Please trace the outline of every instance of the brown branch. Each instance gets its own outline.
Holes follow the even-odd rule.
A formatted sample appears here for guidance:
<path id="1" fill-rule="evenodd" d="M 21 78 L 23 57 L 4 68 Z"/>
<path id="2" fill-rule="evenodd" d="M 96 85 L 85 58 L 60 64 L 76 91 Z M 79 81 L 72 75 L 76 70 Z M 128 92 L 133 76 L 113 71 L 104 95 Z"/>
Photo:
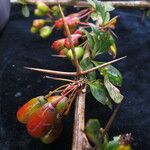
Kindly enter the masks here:
<path id="1" fill-rule="evenodd" d="M 111 126 L 118 112 L 121 105 L 121 104 L 122 103 L 118 104 L 110 118 L 105 127 L 103 131 L 103 136 L 107 133 Z"/>
<path id="2" fill-rule="evenodd" d="M 75 109 L 74 122 L 73 138 L 72 150 L 83 150 L 84 148 L 83 149 L 84 143 L 84 131 L 83 133 L 85 126 L 85 105 L 86 90 L 86 85 L 83 90 L 85 91 L 83 94 L 83 92 L 79 92 L 81 93 L 77 96 L 76 101 Z"/>
<path id="3" fill-rule="evenodd" d="M 104 1 L 100 3 L 107 4 L 111 4 L 115 7 L 126 8 L 150 8 L 150 3 L 149 1 L 145 1 L 141 0 L 142 1 Z M 72 6 L 83 7 L 87 7 L 90 5 L 87 2 L 83 1 L 67 0 L 63 0 L 59 2 L 61 3 L 59 4 L 63 5 Z M 48 3 L 50 5 L 54 5 L 58 3 L 54 0 L 41 0 L 44 2 Z M 28 2 L 26 3 L 30 3 L 32 4 L 36 2 L 38 0 L 25 0 Z M 17 3 L 17 0 L 12 0 L 13 3 Z"/>
<path id="4" fill-rule="evenodd" d="M 124 57 L 119 58 L 105 63 L 101 65 L 99 65 L 90 69 L 82 71 L 81 70 L 79 74 L 76 72 L 67 72 L 52 70 L 44 69 L 29 67 L 23 67 L 26 69 L 36 71 L 50 74 L 55 75 L 70 76 L 72 76 L 85 75 L 98 69 L 103 67 L 107 67 L 106 66 L 121 60 L 127 57 L 128 56 L 124 56 Z"/>
<path id="5" fill-rule="evenodd" d="M 59 3 L 58 4 L 60 11 L 63 21 L 66 32 L 68 37 L 69 43 L 70 43 L 73 56 L 73 58 L 76 68 L 78 74 L 79 74 L 81 69 L 80 70 L 80 66 L 78 60 L 76 56 L 75 49 L 71 38 L 71 34 L 67 23 L 65 19 L 65 17 L 61 7 Z"/>

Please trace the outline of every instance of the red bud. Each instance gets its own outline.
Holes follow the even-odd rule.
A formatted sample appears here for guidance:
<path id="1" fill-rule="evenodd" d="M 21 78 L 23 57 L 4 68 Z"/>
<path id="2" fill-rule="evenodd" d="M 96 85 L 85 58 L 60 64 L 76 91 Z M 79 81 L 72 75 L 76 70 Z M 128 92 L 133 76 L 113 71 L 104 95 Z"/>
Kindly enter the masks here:
<path id="1" fill-rule="evenodd" d="M 71 37 L 72 41 L 74 46 L 77 46 L 79 43 L 79 38 L 82 36 L 79 34 L 72 34 Z M 71 46 L 68 38 L 67 37 L 64 44 L 67 48 L 71 48 Z"/>
<path id="2" fill-rule="evenodd" d="M 79 34 L 83 35 L 83 32 L 80 30 L 79 29 L 75 30 L 76 31 L 72 34 Z"/>
<path id="3" fill-rule="evenodd" d="M 79 21 L 79 16 L 78 18 L 79 14 L 77 13 L 70 15 L 66 17 L 65 18 L 67 23 L 69 27 L 73 27 L 77 25 Z M 64 26 L 63 19 L 61 18 L 56 21 L 55 22 L 55 27 L 59 29 L 62 29 Z"/>
<path id="4" fill-rule="evenodd" d="M 29 134 L 34 137 L 41 137 L 47 133 L 50 128 L 54 123 L 57 117 L 57 112 L 55 108 L 49 103 L 47 103 L 41 107 L 30 119 L 27 124 L 27 129 Z"/>
<path id="5" fill-rule="evenodd" d="M 38 111 L 46 102 L 44 98 L 44 96 L 39 96 L 37 97 L 32 99 L 23 105 L 17 112 L 17 118 L 19 122 L 23 123 L 27 123 L 30 118 L 31 118 L 34 113 L 36 113 L 36 111 Z"/>
<path id="6" fill-rule="evenodd" d="M 57 51 L 59 51 L 64 48 L 64 45 L 65 39 L 61 39 L 54 41 L 52 45 L 51 44 L 51 48 Z"/>

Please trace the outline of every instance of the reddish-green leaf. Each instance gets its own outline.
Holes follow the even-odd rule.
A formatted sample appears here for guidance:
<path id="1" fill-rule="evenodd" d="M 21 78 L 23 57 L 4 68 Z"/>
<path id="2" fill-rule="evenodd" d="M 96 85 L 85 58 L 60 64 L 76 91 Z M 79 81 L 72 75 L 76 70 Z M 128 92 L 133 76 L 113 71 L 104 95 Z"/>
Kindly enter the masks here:
<path id="1" fill-rule="evenodd" d="M 108 92 L 110 96 L 115 103 L 119 103 L 123 100 L 123 96 L 120 92 L 118 88 L 113 85 L 109 80 L 108 76 L 106 75 L 105 74 L 104 80 L 104 84 L 107 89 Z"/>

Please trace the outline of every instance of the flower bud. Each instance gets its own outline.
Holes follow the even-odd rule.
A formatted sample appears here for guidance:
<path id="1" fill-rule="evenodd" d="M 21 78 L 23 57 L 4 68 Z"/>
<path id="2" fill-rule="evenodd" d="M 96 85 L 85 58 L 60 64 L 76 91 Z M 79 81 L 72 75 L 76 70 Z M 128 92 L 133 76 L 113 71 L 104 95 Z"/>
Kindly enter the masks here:
<path id="1" fill-rule="evenodd" d="M 83 47 L 75 47 L 75 51 L 77 59 L 81 59 L 83 57 L 84 51 Z M 67 57 L 71 60 L 73 60 L 73 57 L 72 50 L 70 49 L 67 54 Z"/>
<path id="2" fill-rule="evenodd" d="M 79 44 L 79 40 L 81 36 L 80 34 L 72 34 L 71 37 L 72 42 L 74 46 L 78 46 Z M 71 46 L 70 42 L 68 38 L 66 38 L 65 41 L 64 45 L 66 46 L 64 47 L 71 48 Z"/>
<path id="3" fill-rule="evenodd" d="M 59 55 L 66 55 L 68 51 L 68 50 L 69 49 L 65 48 L 59 51 Z"/>
<path id="4" fill-rule="evenodd" d="M 58 6 L 56 5 L 51 7 L 52 13 L 54 16 L 59 16 L 60 15 L 60 11 Z"/>
<path id="5" fill-rule="evenodd" d="M 78 14 L 76 13 L 71 15 L 70 15 L 66 17 L 65 18 L 66 21 L 69 27 L 73 27 L 77 26 L 77 25 L 79 21 Z M 59 29 L 62 29 L 64 27 L 64 23 L 62 18 L 61 18 L 56 21 L 55 22 L 55 27 Z"/>
<path id="6" fill-rule="evenodd" d="M 38 9 L 44 13 L 45 14 L 49 11 L 49 7 L 44 3 L 42 2 L 37 2 L 36 5 L 37 5 L 37 9 Z"/>
<path id="7" fill-rule="evenodd" d="M 34 34 L 38 32 L 38 28 L 37 28 L 33 26 L 32 26 L 30 30 L 30 32 Z"/>
<path id="8" fill-rule="evenodd" d="M 46 21 L 43 19 L 37 19 L 33 21 L 33 26 L 37 28 L 40 28 L 45 25 Z"/>
<path id="9" fill-rule="evenodd" d="M 34 15 L 40 17 L 45 15 L 43 12 L 38 9 L 35 9 L 34 11 Z"/>
<path id="10" fill-rule="evenodd" d="M 64 45 L 65 39 L 60 39 L 55 41 L 54 41 L 52 45 L 51 44 L 51 48 L 57 51 L 59 51 L 63 49 L 64 47 Z"/>
<path id="11" fill-rule="evenodd" d="M 68 98 L 67 97 L 63 97 L 57 104 L 56 107 L 57 111 L 61 114 L 63 114 L 66 110 L 69 104 L 68 103 Z M 63 96 L 58 95 L 56 96 L 51 96 L 46 100 L 50 103 L 52 103 L 56 101 L 62 97 Z"/>
<path id="12" fill-rule="evenodd" d="M 44 136 L 49 130 L 55 122 L 57 118 L 57 112 L 55 108 L 49 103 L 47 103 L 41 107 L 29 120 L 27 123 L 27 130 L 28 132 L 31 136 L 39 138 L 40 137 Z"/>
<path id="13" fill-rule="evenodd" d="M 37 97 L 32 99 L 23 105 L 17 112 L 17 118 L 19 122 L 23 123 L 27 123 L 30 118 L 31 118 L 33 114 L 37 112 L 46 102 L 44 98 L 44 96 L 39 96 Z"/>
<path id="14" fill-rule="evenodd" d="M 43 143 L 45 144 L 49 144 L 53 142 L 56 138 L 58 138 L 62 131 L 63 127 L 62 121 L 59 119 L 57 120 L 56 121 L 49 131 L 48 132 L 47 134 L 40 138 Z"/>
<path id="15" fill-rule="evenodd" d="M 52 32 L 52 30 L 49 26 L 45 26 L 41 28 L 39 32 L 40 32 L 40 36 L 43 38 L 46 38 L 50 36 Z"/>

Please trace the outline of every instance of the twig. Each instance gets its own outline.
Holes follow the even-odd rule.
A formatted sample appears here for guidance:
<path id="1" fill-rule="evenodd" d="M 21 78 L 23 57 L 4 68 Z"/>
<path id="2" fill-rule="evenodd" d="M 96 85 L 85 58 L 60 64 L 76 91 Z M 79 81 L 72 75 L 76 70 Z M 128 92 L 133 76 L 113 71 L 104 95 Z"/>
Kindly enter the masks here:
<path id="1" fill-rule="evenodd" d="M 76 56 L 75 49 L 71 38 L 71 34 L 67 23 L 65 19 L 65 17 L 61 7 L 58 1 L 59 0 L 57 0 L 60 11 L 63 21 L 66 32 L 68 37 L 69 43 L 70 43 L 73 56 L 73 58 L 76 68 L 78 74 L 79 74 L 81 69 L 80 70 L 80 66 L 78 60 Z"/>
<path id="2" fill-rule="evenodd" d="M 49 76 L 45 76 L 42 78 L 45 78 L 55 80 L 64 81 L 73 83 L 77 81 L 69 79 L 62 78 L 58 78 Z"/>
<path id="3" fill-rule="evenodd" d="M 127 57 L 128 56 L 124 56 L 124 57 L 119 58 L 105 63 L 101 65 L 99 65 L 90 69 L 82 71 L 81 70 L 79 74 L 76 72 L 67 72 L 59 71 L 44 69 L 29 67 L 23 67 L 26 69 L 36 71 L 50 74 L 55 75 L 70 76 L 72 76 L 85 75 L 98 69 L 103 67 L 107 67 L 106 66 L 121 60 Z"/>
<path id="4" fill-rule="evenodd" d="M 122 103 L 118 104 L 110 118 L 105 127 L 102 134 L 103 134 L 103 136 L 107 133 L 111 126 L 118 112 L 121 105 L 121 104 Z"/>
<path id="5" fill-rule="evenodd" d="M 142 1 L 104 1 L 100 3 L 105 4 L 111 4 L 115 7 L 126 8 L 150 8 L 150 3 L 149 1 L 145 1 L 141 0 Z M 59 2 L 61 3 L 59 4 L 64 5 L 70 6 L 83 7 L 87 7 L 90 5 L 87 2 L 83 1 L 68 0 L 64 0 Z M 58 3 L 54 0 L 41 0 L 44 2 L 48 3 L 50 5 L 55 5 Z M 29 3 L 32 4 L 36 3 L 37 0 L 26 0 L 28 4 Z M 16 3 L 18 3 L 17 0 L 11 0 L 11 2 Z"/>

